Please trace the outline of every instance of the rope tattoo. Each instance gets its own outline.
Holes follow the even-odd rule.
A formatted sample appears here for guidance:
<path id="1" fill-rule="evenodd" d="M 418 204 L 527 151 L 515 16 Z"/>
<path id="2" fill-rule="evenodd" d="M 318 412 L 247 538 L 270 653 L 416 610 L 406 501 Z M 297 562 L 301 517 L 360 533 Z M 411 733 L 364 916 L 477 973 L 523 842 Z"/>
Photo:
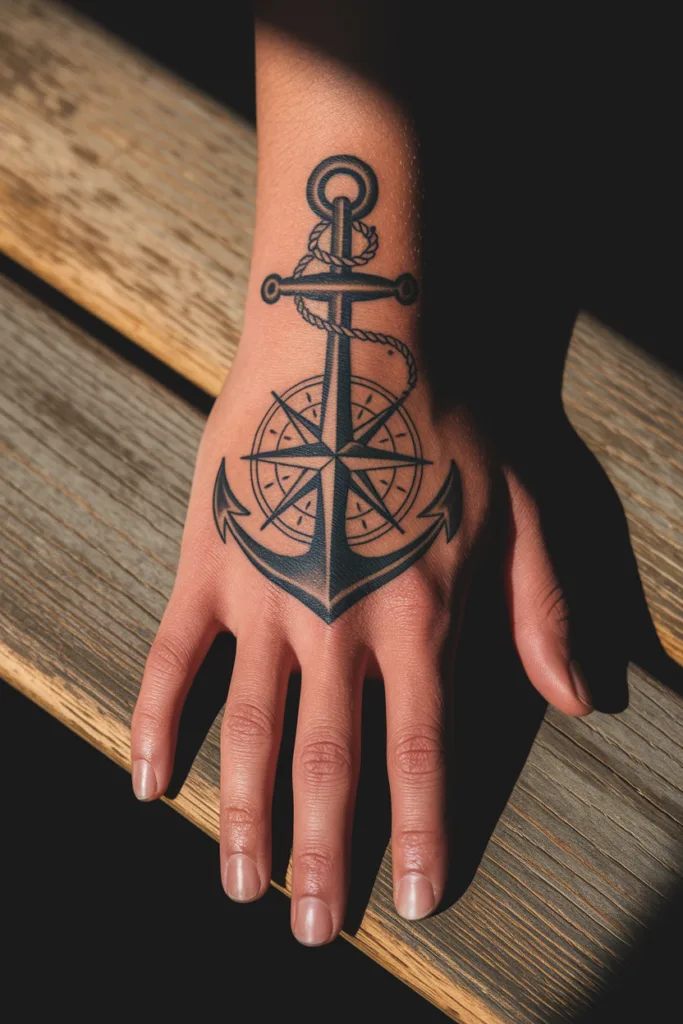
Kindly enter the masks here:
<path id="1" fill-rule="evenodd" d="M 393 280 L 359 271 L 375 257 L 379 244 L 377 230 L 363 219 L 376 207 L 378 182 L 372 167 L 354 156 L 333 156 L 321 162 L 311 173 L 306 190 L 307 203 L 319 219 L 309 236 L 307 249 L 290 277 L 268 276 L 260 289 L 263 301 L 273 305 L 283 296 L 292 296 L 297 313 L 310 325 L 326 334 L 325 370 L 277 394 L 259 426 L 248 459 L 254 497 L 264 517 L 260 532 L 272 527 L 306 549 L 299 554 L 283 554 L 256 540 L 239 521 L 251 514 L 231 490 L 223 458 L 214 485 L 213 510 L 216 526 L 224 544 L 229 533 L 259 572 L 329 623 L 362 598 L 402 573 L 426 552 L 443 528 L 449 543 L 460 525 L 462 510 L 461 477 L 454 461 L 438 493 L 415 518 L 431 520 L 418 536 L 388 553 L 373 553 L 374 542 L 390 532 L 405 534 L 403 523 L 418 499 L 424 467 L 432 464 L 423 457 L 419 435 L 404 404 L 419 380 L 416 362 L 408 346 L 398 338 L 351 325 L 354 303 L 390 297 L 407 306 L 417 300 L 418 284 L 410 273 Z M 352 373 L 352 342 L 374 343 L 402 356 L 406 369 L 405 386 L 398 396 L 380 383 Z M 352 179 L 357 189 L 356 197 L 326 195 L 329 181 L 340 174 Z M 327 303 L 327 317 L 315 313 L 306 301 Z M 364 249 L 353 253 L 353 232 L 363 237 Z M 316 261 L 327 269 L 318 273 L 305 273 Z M 329 249 L 322 245 L 329 232 Z"/>
<path id="2" fill-rule="evenodd" d="M 366 264 L 376 255 L 378 248 L 378 237 L 375 228 L 367 225 L 361 220 L 352 220 L 352 229 L 362 233 L 369 241 L 363 253 L 355 256 L 339 256 L 320 248 L 318 244 L 321 234 L 330 227 L 329 221 L 322 220 L 314 228 L 309 236 L 308 251 L 301 259 L 294 270 L 292 278 L 299 279 L 308 265 L 315 259 L 330 265 L 349 268 Z M 406 398 L 417 382 L 417 370 L 414 358 L 408 346 L 398 339 L 386 334 L 340 325 L 334 325 L 331 321 L 313 313 L 306 304 L 302 295 L 294 295 L 295 307 L 304 320 L 320 330 L 341 330 L 345 337 L 389 346 L 401 354 L 407 365 L 408 375 L 406 387 L 401 397 Z M 406 274 L 406 287 L 414 287 L 416 296 L 417 284 L 411 276 Z"/>

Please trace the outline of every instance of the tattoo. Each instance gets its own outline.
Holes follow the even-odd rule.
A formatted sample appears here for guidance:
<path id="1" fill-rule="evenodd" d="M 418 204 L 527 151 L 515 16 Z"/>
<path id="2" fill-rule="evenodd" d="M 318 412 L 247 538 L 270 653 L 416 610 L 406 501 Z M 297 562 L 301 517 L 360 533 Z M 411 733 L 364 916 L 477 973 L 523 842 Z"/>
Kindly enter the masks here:
<path id="1" fill-rule="evenodd" d="M 425 465 L 419 437 L 405 404 L 419 377 L 409 346 L 395 337 L 352 326 L 353 303 L 391 297 L 408 306 L 417 298 L 417 282 L 406 273 L 393 280 L 357 271 L 375 256 L 378 246 L 377 231 L 362 220 L 376 205 L 378 190 L 377 177 L 368 165 L 354 156 L 333 156 L 320 163 L 310 175 L 306 193 L 309 206 L 320 219 L 311 232 L 307 250 L 290 277 L 268 276 L 260 290 L 265 303 L 274 304 L 282 296 L 291 296 L 300 316 L 327 335 L 324 372 L 276 394 L 258 429 L 249 456 L 253 494 L 265 518 L 260 530 L 272 527 L 306 547 L 301 555 L 278 554 L 246 532 L 239 519 L 250 514 L 230 488 L 223 459 L 215 481 L 213 507 L 216 526 L 224 543 L 229 531 L 247 557 L 265 576 L 330 623 L 360 599 L 402 573 L 427 551 L 443 527 L 448 543 L 460 525 L 462 506 L 461 478 L 454 461 L 437 495 L 416 517 L 432 520 L 420 535 L 389 553 L 364 556 L 362 547 L 391 531 L 404 535 L 403 522 L 417 499 Z M 404 391 L 397 396 L 377 382 L 352 374 L 351 341 L 374 342 L 403 357 L 407 376 Z M 355 180 L 357 196 L 328 198 L 325 188 L 340 173 Z M 319 316 L 307 305 L 306 299 L 327 303 L 328 317 Z M 303 273 L 314 260 L 329 268 L 321 273 Z M 363 251 L 353 254 L 353 232 L 363 237 Z M 321 237 L 330 229 L 330 249 L 321 248 Z"/>

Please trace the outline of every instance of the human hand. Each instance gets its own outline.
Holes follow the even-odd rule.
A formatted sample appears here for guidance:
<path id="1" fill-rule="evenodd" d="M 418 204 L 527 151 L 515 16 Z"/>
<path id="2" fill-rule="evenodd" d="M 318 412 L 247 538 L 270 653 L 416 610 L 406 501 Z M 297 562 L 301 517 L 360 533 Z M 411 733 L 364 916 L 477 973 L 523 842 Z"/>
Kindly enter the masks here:
<path id="1" fill-rule="evenodd" d="M 411 276 L 369 277 L 363 268 L 376 252 L 376 237 L 363 218 L 376 201 L 376 181 L 367 163 L 341 156 L 319 163 L 308 184 L 308 203 L 321 219 L 311 235 L 308 257 L 290 279 L 260 274 L 266 259 L 258 256 L 252 281 L 266 277 L 260 294 L 252 284 L 239 356 L 210 416 L 199 451 L 175 587 L 148 660 L 133 723 L 133 777 L 137 795 L 146 800 L 162 795 L 170 779 L 181 707 L 194 675 L 218 631 L 226 628 L 237 637 L 237 653 L 223 722 L 221 752 L 221 865 L 225 890 L 243 902 L 262 896 L 270 880 L 272 791 L 289 675 L 301 671 L 302 689 L 293 765 L 294 811 L 292 926 L 300 942 L 315 945 L 330 941 L 342 927 L 350 869 L 349 851 L 358 766 L 362 685 L 367 674 L 382 675 L 387 701 L 387 756 L 392 802 L 392 852 L 396 906 L 407 919 L 431 914 L 443 895 L 447 870 L 445 716 L 459 616 L 496 501 L 505 500 L 511 516 L 508 574 L 511 623 L 519 654 L 532 682 L 548 701 L 569 714 L 588 714 L 591 700 L 571 655 L 567 608 L 542 537 L 537 508 L 514 472 L 494 459 L 477 425 L 462 405 L 435 412 L 428 381 L 420 381 L 418 323 L 408 310 L 418 294 Z M 370 298 L 398 298 L 388 318 L 406 327 L 411 344 L 352 322 L 353 303 Z M 335 177 L 356 183 L 356 198 L 327 199 Z M 293 296 L 305 323 L 299 326 L 286 302 L 271 306 L 281 296 Z M 322 273 L 309 273 L 313 257 L 323 264 Z"/>

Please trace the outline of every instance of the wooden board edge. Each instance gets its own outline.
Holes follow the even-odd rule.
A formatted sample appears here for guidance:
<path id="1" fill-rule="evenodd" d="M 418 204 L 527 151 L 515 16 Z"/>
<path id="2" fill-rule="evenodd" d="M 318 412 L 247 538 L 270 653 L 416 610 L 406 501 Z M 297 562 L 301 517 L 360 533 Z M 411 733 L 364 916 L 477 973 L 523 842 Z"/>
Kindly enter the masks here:
<path id="1" fill-rule="evenodd" d="M 5 255 L 137 345 L 192 383 L 214 397 L 218 396 L 231 364 L 223 367 L 214 362 L 210 363 L 196 361 L 187 357 L 178 345 L 169 345 L 167 337 L 161 337 L 142 320 L 120 305 L 114 310 L 110 304 L 99 304 L 95 293 L 82 282 L 61 273 L 58 266 L 47 259 L 42 259 L 41 253 L 27 244 L 23 244 L 23 238 L 0 225 L 0 249 Z"/>
<path id="2" fill-rule="evenodd" d="M 669 657 L 683 668 L 683 642 L 681 641 L 655 620 L 653 620 L 657 634 L 664 650 Z"/>

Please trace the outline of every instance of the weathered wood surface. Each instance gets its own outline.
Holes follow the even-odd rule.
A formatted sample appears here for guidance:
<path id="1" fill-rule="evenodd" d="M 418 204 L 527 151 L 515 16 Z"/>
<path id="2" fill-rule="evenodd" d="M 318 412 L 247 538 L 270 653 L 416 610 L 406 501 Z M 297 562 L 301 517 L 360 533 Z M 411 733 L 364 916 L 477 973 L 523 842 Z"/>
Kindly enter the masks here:
<path id="1" fill-rule="evenodd" d="M 0 248 L 211 393 L 216 393 L 235 353 L 248 270 L 255 170 L 254 133 L 232 115 L 56 4 L 5 0 L 0 3 Z M 3 550 L 3 642 L 0 668 L 7 678 L 120 763 L 127 763 L 128 721 L 144 657 L 170 587 L 201 416 L 119 360 L 28 302 L 12 288 L 2 288 L 2 345 L 8 369 L 2 384 L 7 406 L 6 534 Z M 631 707 L 617 719 L 599 715 L 579 724 L 549 714 L 474 883 L 458 906 L 424 925 L 408 926 L 392 913 L 386 858 L 357 944 L 462 1022 L 570 1021 L 591 998 L 680 880 L 681 798 L 680 702 L 656 682 L 633 670 Z M 571 420 L 606 468 L 624 505 L 650 609 L 666 651 L 683 661 L 680 573 L 681 533 L 681 387 L 636 351 L 582 316 L 571 345 L 563 394 Z M 214 836 L 217 822 L 217 746 L 214 728 L 174 806 Z"/>
<path id="2" fill-rule="evenodd" d="M 256 145 L 253 130 L 232 113 L 193 90 L 68 9 L 44 0 L 1 0 L 0 19 L 0 249 L 210 393 L 216 395 L 231 364 L 239 337 L 248 272 L 254 203 Z M 588 383 L 606 335 L 596 323 L 583 317 L 576 329 L 567 370 L 565 399 L 570 418 L 609 471 L 631 516 L 634 547 L 641 563 L 649 561 L 652 572 L 643 574 L 647 595 L 662 644 L 672 656 L 683 662 L 683 648 L 672 624 L 681 617 L 681 595 L 671 584 L 676 570 L 669 521 L 679 498 L 667 477 L 674 452 L 662 452 L 654 434 L 648 435 L 652 450 L 639 447 L 606 421 L 616 402 L 628 401 L 636 418 L 651 417 L 623 387 L 612 401 L 606 375 Z M 653 548 L 647 505 L 652 453 L 658 456 L 658 482 L 669 495 L 658 526 L 664 549 Z M 656 405 L 665 432 L 670 431 L 678 410 L 667 404 L 664 384 L 663 399 L 654 391 L 648 396 Z M 612 365 L 626 350 L 600 352 Z"/>
<path id="3" fill-rule="evenodd" d="M 0 249 L 173 366 L 207 391 L 216 391 L 233 358 L 240 331 L 250 256 L 254 202 L 256 144 L 253 129 L 224 108 L 186 87 L 142 57 L 56 3 L 1 0 L 0 15 Z"/>
<path id="4" fill-rule="evenodd" d="M 145 656 L 171 587 L 195 452 L 203 424 L 201 415 L 132 366 L 8 284 L 0 284 L 0 357 L 2 361 L 2 430 L 6 443 L 3 474 L 2 625 L 0 669 L 11 682 L 121 764 L 127 765 L 129 721 Z M 631 707 L 618 717 L 597 714 L 579 722 L 548 714 L 471 887 L 455 907 L 422 924 L 403 923 L 392 909 L 388 855 L 384 858 L 364 921 L 353 942 L 463 1024 L 547 1024 L 576 1020 L 681 882 L 683 717 L 680 699 L 637 669 L 630 671 Z M 647 496 L 653 550 L 681 527 L 669 495 L 682 479 L 666 461 L 675 441 L 662 419 L 644 417 L 619 394 L 643 378 L 671 412 L 681 390 L 641 356 L 621 344 L 618 364 L 630 369 L 611 378 L 624 432 L 652 454 Z M 215 837 L 218 818 L 218 724 L 214 724 L 173 806 Z M 662 601 L 675 603 L 680 597 L 664 576 L 656 583 Z"/>
<path id="5" fill-rule="evenodd" d="M 570 421 L 606 471 L 619 496 L 627 518 L 630 537 L 651 615 L 664 650 L 683 666 L 683 537 L 681 526 L 683 499 L 683 389 L 675 373 L 663 371 L 635 346 L 611 334 L 596 320 L 582 313 L 577 320 L 567 358 L 563 386 L 563 402 Z"/>

